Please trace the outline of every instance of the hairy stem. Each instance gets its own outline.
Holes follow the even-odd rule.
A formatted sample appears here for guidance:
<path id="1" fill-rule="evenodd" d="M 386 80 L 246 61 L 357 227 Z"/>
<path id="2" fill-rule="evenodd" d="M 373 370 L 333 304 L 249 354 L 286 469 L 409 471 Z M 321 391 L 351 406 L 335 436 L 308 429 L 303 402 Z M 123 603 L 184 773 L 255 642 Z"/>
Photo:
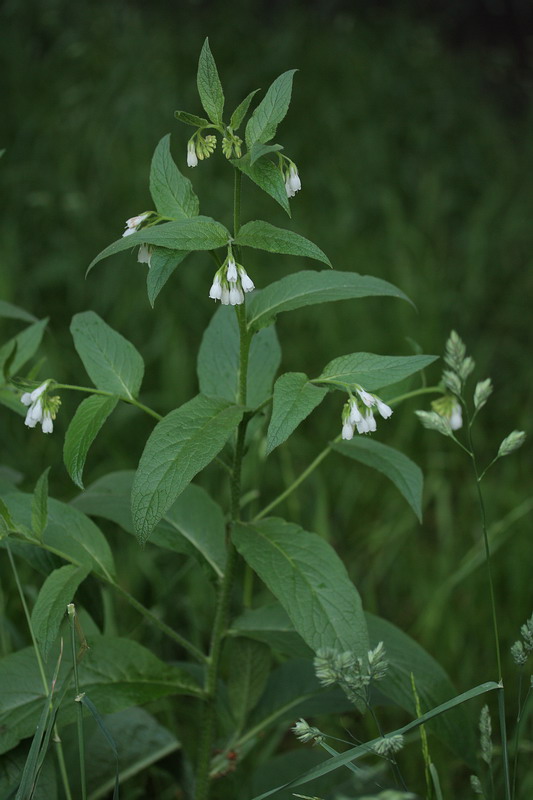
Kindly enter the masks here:
<path id="1" fill-rule="evenodd" d="M 227 555 L 225 571 L 220 584 L 212 633 L 205 683 L 205 697 L 198 752 L 196 787 L 195 796 L 196 800 L 208 800 L 210 784 L 209 772 L 213 742 L 215 734 L 215 717 L 220 664 L 220 654 L 227 627 L 231 595 L 238 556 L 231 539 L 232 525 L 240 519 L 241 477 L 246 430 L 251 414 L 245 413 L 238 428 L 231 477 L 231 519 L 228 525 L 226 539 Z M 238 305 L 236 311 L 240 336 L 239 379 L 239 404 L 245 407 L 247 398 L 248 359 L 252 334 L 247 329 L 244 305 Z M 241 173 L 235 169 L 234 176 L 234 237 L 238 233 L 240 221 Z"/>

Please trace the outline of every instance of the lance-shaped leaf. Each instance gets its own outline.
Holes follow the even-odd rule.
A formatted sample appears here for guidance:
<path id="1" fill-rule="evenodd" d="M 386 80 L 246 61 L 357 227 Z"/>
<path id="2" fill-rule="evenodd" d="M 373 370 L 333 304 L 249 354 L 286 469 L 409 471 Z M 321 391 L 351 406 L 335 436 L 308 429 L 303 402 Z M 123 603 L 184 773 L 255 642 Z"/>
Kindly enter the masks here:
<path id="1" fill-rule="evenodd" d="M 107 257 L 145 243 L 159 246 L 174 250 L 195 251 L 210 250 L 226 245 L 231 236 L 225 227 L 211 218 L 202 216 L 185 219 L 168 222 L 155 226 L 141 229 L 135 233 L 117 240 L 100 252 L 90 264 L 87 270 L 87 274 L 98 262 Z"/>
<path id="2" fill-rule="evenodd" d="M 256 330 L 271 324 L 278 313 L 284 312 L 319 303 L 375 296 L 390 296 L 409 301 L 406 295 L 393 285 L 381 279 L 347 272 L 329 271 L 301 271 L 287 276 L 271 284 L 259 292 L 253 295 L 247 305 L 247 315 L 249 328 Z"/>
<path id="3" fill-rule="evenodd" d="M 155 427 L 143 451 L 132 490 L 132 515 L 137 534 L 141 542 L 145 542 L 155 526 L 196 474 L 211 462 L 224 446 L 228 438 L 242 419 L 243 409 L 220 399 L 198 395 L 187 403 L 171 412 Z"/>
<path id="4" fill-rule="evenodd" d="M 359 595 L 349 578 L 342 562 L 330 545 L 318 535 L 304 531 L 299 526 L 277 518 L 270 518 L 254 523 L 235 525 L 233 532 L 233 540 L 238 550 L 252 568 L 258 574 L 285 609 L 299 634 L 313 650 L 329 647 L 344 651 L 349 650 L 360 656 L 366 655 L 368 648 L 368 635 Z"/>
<path id="5" fill-rule="evenodd" d="M 139 390 L 144 372 L 144 361 L 134 346 L 120 334 L 115 331 L 93 311 L 78 313 L 73 317 L 70 328 L 76 349 L 91 379 L 97 388 L 131 399 L 136 396 Z"/>
<path id="6" fill-rule="evenodd" d="M 206 119 L 190 113 L 181 110 L 177 110 L 174 114 L 177 119 L 182 122 L 189 125 L 202 128 L 208 125 L 209 121 Z"/>
<path id="7" fill-rule="evenodd" d="M 182 175 L 172 158 L 170 151 L 170 133 L 161 139 L 156 148 L 152 159 L 150 175 L 150 191 L 158 213 L 163 216 L 179 219 L 185 219 L 197 216 L 199 209 L 199 201 L 192 187 L 191 181 Z"/>
<path id="8" fill-rule="evenodd" d="M 239 389 L 240 349 L 240 338 L 236 315 L 231 307 L 221 306 L 212 317 L 204 333 L 198 355 L 197 371 L 201 393 L 209 396 L 223 398 L 231 402 L 237 402 Z M 271 394 L 273 381 L 281 359 L 281 350 L 274 327 L 259 332 L 252 340 L 249 354 L 247 384 L 247 404 L 253 408 L 258 406 Z"/>
<path id="9" fill-rule="evenodd" d="M 327 393 L 327 389 L 317 387 L 310 383 L 308 377 L 303 373 L 286 373 L 277 379 L 274 389 L 272 414 L 267 434 L 267 454 L 287 439 L 296 428 L 320 403 Z"/>
<path id="10" fill-rule="evenodd" d="M 0 317 L 18 319 L 31 323 L 38 321 L 35 316 L 23 309 L 15 305 L 3 300 L 0 300 Z"/>
<path id="11" fill-rule="evenodd" d="M 49 466 L 41 475 L 36 484 L 33 496 L 32 507 L 32 532 L 40 539 L 47 523 L 48 517 L 48 475 L 50 468 Z"/>
<path id="12" fill-rule="evenodd" d="M 42 537 L 42 543 L 48 550 L 75 565 L 87 567 L 98 575 L 111 578 L 115 571 L 112 553 L 106 540 L 99 528 L 82 511 L 49 497 L 48 504 L 48 522 Z M 20 492 L 4 495 L 4 501 L 15 523 L 30 529 L 33 496 Z"/>
<path id="13" fill-rule="evenodd" d="M 250 154 L 248 153 L 239 159 L 234 159 L 230 162 L 247 176 L 258 186 L 280 204 L 290 217 L 291 215 L 289 202 L 285 186 L 285 181 L 279 168 L 270 159 L 261 159 L 257 161 L 252 165 L 250 161 Z"/>
<path id="14" fill-rule="evenodd" d="M 76 591 L 81 582 L 87 577 L 89 570 L 85 567 L 78 567 L 71 565 L 67 565 L 55 570 L 47 577 L 39 593 L 31 615 L 31 623 L 44 660 L 47 660 L 49 651 L 58 634 L 61 623 L 65 617 L 67 605 L 72 602 Z"/>
<path id="15" fill-rule="evenodd" d="M 249 150 L 255 142 L 266 143 L 274 137 L 278 125 L 284 118 L 287 112 L 291 98 L 293 77 L 296 70 L 292 69 L 279 76 L 272 84 L 261 102 L 254 111 L 247 124 L 245 136 L 247 146 Z"/>
<path id="16" fill-rule="evenodd" d="M 188 251 L 171 250 L 164 248 L 154 247 L 152 251 L 151 260 L 151 265 L 147 273 L 147 293 L 152 308 L 159 293 L 175 270 L 188 254 Z"/>
<path id="17" fill-rule="evenodd" d="M 255 142 L 250 150 L 250 163 L 252 166 L 261 158 L 266 155 L 270 153 L 277 152 L 283 149 L 283 146 L 278 144 L 270 145 Z"/>
<path id="18" fill-rule="evenodd" d="M 413 461 L 400 451 L 369 438 L 360 436 L 349 441 L 335 442 L 330 445 L 334 450 L 367 466 L 374 468 L 390 479 L 399 490 L 414 512 L 419 520 L 422 521 L 422 503 L 423 475 L 421 470 Z"/>
<path id="19" fill-rule="evenodd" d="M 331 361 L 325 368 L 317 380 L 328 382 L 336 381 L 346 384 L 360 384 L 365 390 L 372 391 L 396 383 L 423 369 L 436 360 L 438 356 L 429 355 L 401 356 L 383 356 L 370 353 L 356 353 L 338 357 Z"/>
<path id="20" fill-rule="evenodd" d="M 88 452 L 101 428 L 118 403 L 118 398 L 96 395 L 92 395 L 82 401 L 69 425 L 65 437 L 63 452 L 64 463 L 71 478 L 76 485 L 83 489 L 82 475 Z"/>
<path id="21" fill-rule="evenodd" d="M 198 556 L 210 566 L 219 577 L 223 575 L 226 557 L 225 540 L 225 519 L 221 508 L 202 487 L 190 483 L 164 515 L 150 536 L 151 544 L 177 552 Z M 131 534 L 135 533 L 131 512 L 131 494 L 135 471 L 120 471 L 105 475 L 94 483 L 71 503 L 86 514 L 111 520 Z"/>
<path id="22" fill-rule="evenodd" d="M 235 239 L 237 245 L 250 247 L 274 253 L 307 257 L 324 263 L 331 266 L 330 261 L 321 249 L 304 237 L 291 231 L 276 227 L 264 221 L 256 220 L 243 225 Z"/>
<path id="23" fill-rule="evenodd" d="M 200 695 L 201 689 L 185 670 L 163 662 L 141 645 L 131 640 L 104 636 L 92 636 L 89 649 L 79 664 L 79 684 L 102 714 L 112 713 L 131 706 L 148 702 L 164 696 L 180 694 Z M 10 750 L 22 739 L 32 735 L 41 712 L 45 698 L 42 680 L 33 648 L 27 647 L 0 659 L 0 684 L 2 688 L 2 707 L 0 713 L 0 754 Z M 64 648 L 63 664 L 56 689 L 59 692 L 65 679 L 71 680 L 70 670 L 71 662 L 70 648 Z M 76 719 L 76 703 L 63 703 L 61 710 L 61 724 L 68 724 Z M 50 685 L 55 659 L 50 658 L 47 667 L 47 675 Z"/>
<path id="24" fill-rule="evenodd" d="M 4 367 L 9 365 L 9 375 L 16 375 L 20 370 L 35 353 L 40 345 L 48 320 L 48 317 L 29 326 L 6 342 L 0 349 L 0 373 L 4 372 Z"/>
<path id="25" fill-rule="evenodd" d="M 206 38 L 200 54 L 197 75 L 197 85 L 200 98 L 203 107 L 211 121 L 215 124 L 222 124 L 224 104 L 224 96 L 215 61 L 211 52 L 208 39 Z"/>
<path id="26" fill-rule="evenodd" d="M 232 114 L 230 121 L 230 126 L 235 133 L 238 130 L 244 119 L 248 111 L 251 101 L 259 89 L 257 89 L 249 93 L 246 98 L 242 101 Z"/>

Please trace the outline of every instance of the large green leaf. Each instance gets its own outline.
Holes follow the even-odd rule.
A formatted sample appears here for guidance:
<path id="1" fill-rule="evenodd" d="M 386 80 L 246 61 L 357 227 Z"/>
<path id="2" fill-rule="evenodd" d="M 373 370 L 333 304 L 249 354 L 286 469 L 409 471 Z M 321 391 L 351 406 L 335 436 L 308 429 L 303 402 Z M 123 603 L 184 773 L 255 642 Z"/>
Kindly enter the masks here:
<path id="1" fill-rule="evenodd" d="M 83 488 L 82 476 L 85 463 L 89 449 L 106 420 L 117 405 L 118 398 L 96 395 L 92 395 L 82 401 L 70 423 L 65 436 L 63 455 L 65 466 L 73 482 L 81 488 Z"/>
<path id="2" fill-rule="evenodd" d="M 141 542 L 145 542 L 155 526 L 196 474 L 211 462 L 220 451 L 241 420 L 243 409 L 220 399 L 199 395 L 180 407 L 170 412 L 155 428 L 147 442 L 140 461 L 132 491 L 132 511 L 135 528 Z"/>
<path id="3" fill-rule="evenodd" d="M 171 507 L 167 511 L 150 536 L 150 543 L 177 552 L 200 556 L 215 572 L 219 577 L 223 574 L 226 556 L 225 543 L 225 519 L 221 508 L 204 489 L 193 484 L 189 484 Z M 135 471 L 122 471 L 107 474 L 94 483 L 84 492 L 71 502 L 74 506 L 87 514 L 111 520 L 131 534 L 135 533 L 131 512 L 131 493 Z"/>
<path id="4" fill-rule="evenodd" d="M 226 655 L 228 662 L 228 676 L 227 685 L 228 697 L 235 722 L 239 731 L 243 726 L 249 711 L 255 706 L 265 687 L 270 672 L 271 654 L 268 646 L 252 639 L 242 637 L 238 637 L 228 641 L 226 647 Z"/>
<path id="5" fill-rule="evenodd" d="M 151 260 L 151 266 L 147 273 L 147 292 L 150 304 L 153 308 L 157 296 L 164 286 L 175 270 L 188 254 L 188 251 L 172 250 L 155 246 L 152 251 Z"/>
<path id="6" fill-rule="evenodd" d="M 28 748 L 22 744 L 0 760 L 0 799 L 5 800 L 14 800 L 16 788 L 20 786 L 23 773 L 29 755 Z M 57 800 L 58 794 L 56 772 L 54 760 L 47 758 L 43 762 L 38 781 L 32 800 Z"/>
<path id="7" fill-rule="evenodd" d="M 307 257 L 321 262 L 331 266 L 329 259 L 320 248 L 304 237 L 289 230 L 276 227 L 267 222 L 260 220 L 254 220 L 243 225 L 235 239 L 236 245 L 251 247 L 269 252 Z"/>
<path id="8" fill-rule="evenodd" d="M 209 217 L 199 216 L 188 219 L 172 221 L 155 226 L 141 229 L 135 233 L 117 240 L 100 252 L 89 265 L 87 273 L 100 261 L 107 257 L 142 244 L 151 244 L 174 250 L 192 251 L 197 250 L 209 250 L 224 246 L 230 241 L 230 234 L 224 226 Z"/>
<path id="9" fill-rule="evenodd" d="M 278 125 L 286 115 L 291 99 L 293 77 L 296 70 L 292 69 L 282 74 L 272 83 L 262 101 L 255 109 L 246 126 L 245 139 L 249 150 L 255 142 L 266 143 L 274 137 Z"/>
<path id="10" fill-rule="evenodd" d="M 267 454 L 287 439 L 296 428 L 320 403 L 327 393 L 327 389 L 317 387 L 310 383 L 308 377 L 303 373 L 286 373 L 277 379 L 274 389 L 272 414 L 267 434 Z"/>
<path id="11" fill-rule="evenodd" d="M 383 444 L 373 439 L 360 436 L 349 441 L 331 443 L 331 447 L 338 452 L 361 463 L 373 468 L 385 475 L 394 483 L 413 510 L 420 522 L 422 518 L 422 505 L 423 475 L 421 469 L 407 456 L 396 449 Z"/>
<path id="12" fill-rule="evenodd" d="M 238 159 L 233 159 L 231 163 L 282 206 L 289 216 L 291 216 L 289 202 L 283 176 L 278 166 L 268 159 L 261 159 L 252 165 L 250 162 L 250 154 L 248 153 Z"/>
<path id="13" fill-rule="evenodd" d="M 280 144 L 268 145 L 257 142 L 252 145 L 250 152 L 250 165 L 254 165 L 259 159 L 268 154 L 278 152 L 284 148 Z"/>
<path id="14" fill-rule="evenodd" d="M 75 565 L 86 567 L 107 578 L 111 577 L 115 571 L 112 553 L 107 542 L 102 533 L 94 523 L 78 509 L 54 499 L 48 499 L 48 522 L 42 537 L 42 544 L 49 550 Z M 16 522 L 30 528 L 33 496 L 19 492 L 14 492 L 3 497 L 11 515 Z"/>
<path id="15" fill-rule="evenodd" d="M 247 305 L 248 326 L 256 330 L 271 324 L 278 313 L 284 312 L 319 303 L 375 296 L 390 296 L 409 301 L 405 294 L 391 284 L 381 279 L 352 273 L 333 271 L 301 271 L 287 276 L 271 284 L 260 292 L 254 293 Z"/>
<path id="16" fill-rule="evenodd" d="M 97 707 L 101 714 L 107 714 L 173 694 L 199 695 L 201 691 L 193 679 L 182 669 L 162 662 L 148 650 L 132 640 L 102 636 L 96 636 L 89 639 L 89 648 L 79 665 L 80 687 Z M 33 648 L 28 647 L 11 654 L 0 660 L 0 684 L 2 688 L 2 704 L 0 714 L 0 753 L 10 750 L 22 739 L 32 735 L 41 712 L 45 696 L 41 677 Z M 63 703 L 58 718 L 59 724 L 63 725 L 74 721 L 76 717 L 76 706 L 73 685 L 68 703 L 69 693 Z M 63 666 L 55 691 L 60 691 L 63 681 L 70 678 L 70 648 L 66 648 L 63 654 Z M 55 665 L 54 659 L 49 659 L 47 670 L 49 685 Z"/>
<path id="17" fill-rule="evenodd" d="M 212 317 L 204 333 L 198 355 L 197 369 L 201 393 L 208 396 L 219 397 L 236 403 L 239 392 L 240 346 L 239 329 L 234 309 L 222 305 Z M 251 407 L 256 407 L 271 395 L 273 381 L 281 359 L 281 350 L 274 327 L 261 331 L 253 337 L 249 354 L 247 382 L 247 404 Z"/>
<path id="18" fill-rule="evenodd" d="M 236 547 L 247 562 L 258 574 L 285 609 L 298 632 L 309 646 L 315 651 L 325 647 L 352 651 L 361 656 L 366 655 L 368 648 L 368 637 L 359 594 L 349 578 L 343 564 L 331 546 L 318 535 L 304 531 L 299 526 L 277 518 L 268 518 L 255 523 L 238 524 L 234 527 L 233 536 Z"/>
<path id="19" fill-rule="evenodd" d="M 221 124 L 223 119 L 224 100 L 224 96 L 215 61 L 210 50 L 208 39 L 206 37 L 200 54 L 197 75 L 197 86 L 202 105 L 211 121 L 216 124 Z"/>
<path id="20" fill-rule="evenodd" d="M 359 384 L 368 391 L 375 391 L 382 387 L 396 383 L 423 369 L 436 360 L 439 356 L 427 355 L 403 356 L 383 356 L 370 353 L 354 353 L 335 358 L 326 366 L 317 380 L 338 381 L 347 384 Z"/>
<path id="21" fill-rule="evenodd" d="M 199 201 L 194 191 L 190 180 L 182 175 L 172 158 L 170 150 L 170 133 L 161 139 L 156 148 L 152 159 L 150 175 L 150 191 L 157 210 L 160 215 L 177 219 L 185 219 L 197 216 L 199 211 Z"/>
<path id="22" fill-rule="evenodd" d="M 144 362 L 134 345 L 104 322 L 95 312 L 89 311 L 74 315 L 70 328 L 76 349 L 93 383 L 100 389 L 132 399 L 138 393 L 144 373 Z"/>
<path id="23" fill-rule="evenodd" d="M 45 318 L 29 326 L 6 342 L 0 349 L 0 380 L 2 380 L 1 376 L 7 361 L 11 358 L 9 369 L 10 375 L 16 375 L 20 370 L 35 353 L 40 344 L 49 318 Z"/>
<path id="24" fill-rule="evenodd" d="M 64 620 L 68 604 L 72 602 L 76 591 L 81 582 L 87 577 L 89 570 L 85 567 L 78 567 L 71 565 L 66 565 L 52 572 L 46 579 L 40 590 L 31 614 L 31 621 L 33 630 L 43 657 L 46 661 L 50 650 L 58 634 L 61 623 Z"/>

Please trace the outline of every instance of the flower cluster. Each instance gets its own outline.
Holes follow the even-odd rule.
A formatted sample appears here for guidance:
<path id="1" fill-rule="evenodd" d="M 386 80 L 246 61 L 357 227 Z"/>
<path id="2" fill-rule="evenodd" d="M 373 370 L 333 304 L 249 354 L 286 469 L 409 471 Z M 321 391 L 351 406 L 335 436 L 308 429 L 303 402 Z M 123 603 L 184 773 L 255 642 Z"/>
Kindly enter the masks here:
<path id="1" fill-rule="evenodd" d="M 198 160 L 203 160 L 209 158 L 216 148 L 217 141 L 215 135 L 208 135 L 204 137 L 201 134 L 199 130 L 188 142 L 187 149 L 187 165 L 190 167 L 196 167 L 198 164 Z"/>
<path id="2" fill-rule="evenodd" d="M 360 386 L 355 389 L 357 397 L 351 396 L 344 406 L 342 416 L 342 439 L 351 440 L 356 429 L 359 434 L 374 432 L 376 429 L 376 421 L 374 417 L 373 408 L 376 408 L 382 418 L 387 419 L 393 414 L 392 409 L 377 396 L 366 391 Z"/>
<path id="3" fill-rule="evenodd" d="M 236 158 L 240 158 L 242 154 L 242 139 L 233 133 L 231 129 L 228 128 L 222 140 L 222 152 L 227 159 L 230 159 L 234 153 Z"/>
<path id="4" fill-rule="evenodd" d="M 49 388 L 51 381 L 47 380 L 30 393 L 28 392 L 21 395 L 21 401 L 28 409 L 25 420 L 25 425 L 33 429 L 39 422 L 41 424 L 43 433 L 51 433 L 53 430 L 53 421 L 55 418 L 61 401 L 59 397 L 48 397 L 47 392 Z"/>
<path id="5" fill-rule="evenodd" d="M 296 193 L 301 189 L 301 182 L 296 165 L 290 160 L 285 173 L 285 187 L 288 198 L 294 197 Z"/>
<path id="6" fill-rule="evenodd" d="M 241 305 L 244 301 L 244 294 L 252 291 L 255 287 L 243 266 L 236 263 L 230 251 L 230 253 L 222 266 L 216 273 L 209 294 L 210 299 L 220 300 L 223 305 Z"/>
<path id="7" fill-rule="evenodd" d="M 368 651 L 366 660 L 349 651 L 342 652 L 327 648 L 317 651 L 314 661 L 315 674 L 323 686 L 338 684 L 352 702 L 357 703 L 362 699 L 366 699 L 370 682 L 382 680 L 386 675 L 388 663 L 382 641 L 372 650 Z"/>
<path id="8" fill-rule="evenodd" d="M 312 740 L 315 745 L 323 741 L 324 737 L 320 730 L 314 726 L 310 726 L 302 717 L 301 719 L 295 723 L 291 729 L 294 734 L 301 742 L 306 743 Z"/>

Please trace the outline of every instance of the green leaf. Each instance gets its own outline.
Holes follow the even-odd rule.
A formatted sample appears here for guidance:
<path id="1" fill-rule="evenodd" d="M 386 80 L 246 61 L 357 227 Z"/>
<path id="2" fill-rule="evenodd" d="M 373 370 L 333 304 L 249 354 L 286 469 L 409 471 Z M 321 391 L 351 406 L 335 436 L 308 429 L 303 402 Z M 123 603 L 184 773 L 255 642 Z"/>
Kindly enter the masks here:
<path id="1" fill-rule="evenodd" d="M 224 96 L 216 65 L 209 46 L 208 38 L 206 38 L 200 54 L 197 75 L 197 85 L 201 103 L 209 118 L 215 124 L 222 124 L 223 118 L 224 100 Z"/>
<path id="2" fill-rule="evenodd" d="M 327 365 L 317 380 L 338 381 L 347 384 L 359 384 L 368 391 L 374 391 L 380 388 L 400 381 L 423 369 L 436 360 L 439 356 L 419 355 L 402 357 L 377 355 L 370 353 L 355 353 L 336 358 Z"/>
<path id="3" fill-rule="evenodd" d="M 140 773 L 151 765 L 180 749 L 180 744 L 174 735 L 143 708 L 131 708 L 104 716 L 105 726 L 115 742 L 119 743 L 118 751 L 120 783 Z M 85 757 L 87 774 L 87 789 L 90 800 L 102 800 L 114 790 L 116 763 L 115 757 L 104 737 L 100 735 L 89 735 L 94 724 L 89 729 L 89 734 L 86 739 Z"/>
<path id="4" fill-rule="evenodd" d="M 152 159 L 150 175 L 150 191 L 157 210 L 160 215 L 179 219 L 185 219 L 197 216 L 199 211 L 199 201 L 194 191 L 190 180 L 182 175 L 172 158 L 170 150 L 170 133 L 161 139 L 156 148 Z"/>
<path id="5" fill-rule="evenodd" d="M 0 404 L 8 408 L 22 418 L 26 416 L 28 408 L 21 403 L 20 398 L 21 394 L 11 386 L 0 387 Z"/>
<path id="6" fill-rule="evenodd" d="M 310 383 L 308 377 L 303 373 L 286 373 L 277 379 L 274 389 L 272 414 L 267 434 L 267 455 L 276 447 L 284 442 L 296 428 L 321 402 L 327 393 L 327 389 L 317 387 Z"/>
<path id="7" fill-rule="evenodd" d="M 232 622 L 228 634 L 232 636 L 242 635 L 267 644 L 270 648 L 288 656 L 312 658 L 312 652 L 295 630 L 286 612 L 280 604 L 276 603 L 260 607 L 256 609 L 247 609 L 236 619 Z"/>
<path id="8" fill-rule="evenodd" d="M 414 640 L 391 623 L 372 614 L 366 613 L 371 648 L 375 647 L 379 642 L 383 641 L 390 666 L 384 679 L 377 684 L 375 688 L 416 717 L 416 709 L 411 680 L 412 673 L 423 712 L 424 712 L 456 696 L 456 690 L 442 666 Z M 430 724 L 429 728 L 472 768 L 476 767 L 476 736 L 472 722 L 463 708 L 458 707 L 441 717 L 435 718 Z"/>
<path id="9" fill-rule="evenodd" d="M 89 376 L 97 388 L 131 399 L 137 395 L 141 384 L 144 372 L 144 363 L 142 357 L 131 343 L 105 323 L 95 312 L 89 311 L 75 314 L 70 327 L 76 350 L 82 361 Z"/>
<path id="10" fill-rule="evenodd" d="M 47 660 L 50 649 L 57 637 L 61 623 L 65 617 L 68 604 L 72 602 L 76 591 L 81 583 L 87 576 L 90 570 L 86 567 L 77 567 L 70 564 L 57 569 L 48 576 L 42 586 L 31 614 L 32 627 L 44 660 Z"/>
<path id="11" fill-rule="evenodd" d="M 372 439 L 360 436 L 349 441 L 331 443 L 332 449 L 367 466 L 371 467 L 382 473 L 393 482 L 413 510 L 420 522 L 422 521 L 422 505 L 423 475 L 421 469 L 407 456 L 394 448 L 390 447 Z"/>
<path id="12" fill-rule="evenodd" d="M 154 247 L 152 251 L 151 260 L 151 266 L 147 273 L 147 291 L 150 304 L 153 308 L 156 299 L 159 293 L 175 270 L 189 253 L 188 251 L 170 250 L 166 248 Z"/>
<path id="13" fill-rule="evenodd" d="M 197 371 L 199 380 L 200 392 L 207 396 L 223 398 L 231 402 L 237 402 L 239 392 L 240 342 L 238 323 L 233 308 L 220 306 L 211 319 L 204 333 L 198 355 Z M 281 360 L 281 350 L 274 327 L 259 332 L 252 340 L 249 354 L 247 384 L 247 404 L 254 409 L 271 395 L 273 381 Z"/>
<path id="14" fill-rule="evenodd" d="M 255 142 L 265 143 L 274 137 L 278 125 L 284 118 L 288 110 L 291 98 L 293 77 L 296 70 L 292 69 L 279 76 L 272 84 L 261 102 L 254 111 L 247 124 L 245 136 L 247 146 L 249 150 Z"/>
<path id="15" fill-rule="evenodd" d="M 255 706 L 263 691 L 269 676 L 271 660 L 270 650 L 266 645 L 248 638 L 240 637 L 231 640 L 227 643 L 228 659 L 228 676 L 227 687 L 230 704 L 238 729 L 242 728 L 248 713 Z"/>
<path id="16" fill-rule="evenodd" d="M 256 220 L 247 223 L 241 227 L 235 241 L 237 245 L 251 247 L 269 252 L 308 257 L 322 262 L 331 266 L 329 259 L 317 246 L 304 237 L 291 231 L 276 227 L 264 221 Z"/>
<path id="17" fill-rule="evenodd" d="M 242 172 L 264 191 L 280 204 L 290 217 L 290 207 L 283 176 L 278 166 L 268 159 L 261 159 L 252 165 L 250 162 L 250 154 L 248 153 L 241 158 L 231 160 L 231 163 Z"/>
<path id="18" fill-rule="evenodd" d="M 46 526 L 48 517 L 48 475 L 50 468 L 49 466 L 41 475 L 36 484 L 33 496 L 31 517 L 32 519 L 32 532 L 41 540 L 42 534 Z"/>
<path id="19" fill-rule="evenodd" d="M 12 358 L 9 371 L 11 375 L 16 375 L 20 370 L 32 357 L 36 352 L 40 345 L 48 321 L 48 317 L 29 326 L 6 342 L 0 349 L 0 371 L 3 372 L 8 359 Z M 13 356 L 14 347 L 16 349 Z"/>
<path id="20" fill-rule="evenodd" d="M 112 713 L 137 704 L 142 704 L 165 696 L 182 694 L 200 695 L 201 689 L 183 669 L 164 663 L 141 645 L 131 640 L 102 636 L 92 636 L 89 641 L 90 648 L 79 665 L 80 686 L 102 713 Z M 0 716 L 0 754 L 10 750 L 22 739 L 32 735 L 40 715 L 45 697 L 43 686 L 33 648 L 28 647 L 0 659 L 0 683 L 2 687 L 3 701 Z M 76 703 L 63 703 L 61 710 L 61 725 L 75 721 L 76 716 Z M 56 690 L 59 691 L 66 677 L 70 680 L 70 648 L 66 648 L 63 657 L 63 665 Z M 47 670 L 50 683 L 54 666 L 51 658 Z"/>
<path id="21" fill-rule="evenodd" d="M 177 552 L 198 556 L 210 566 L 219 578 L 223 575 L 226 557 L 225 540 L 225 519 L 221 508 L 204 489 L 193 484 L 189 484 L 171 507 L 167 511 L 150 536 L 151 544 Z M 131 494 L 135 471 L 122 471 L 107 474 L 90 486 L 87 490 L 72 501 L 74 506 L 87 514 L 111 520 L 129 533 L 135 533 L 131 512 Z"/>
<path id="22" fill-rule="evenodd" d="M 309 646 L 314 650 L 326 647 L 351 651 L 362 656 L 368 652 L 368 639 L 365 621 L 358 592 L 349 579 L 343 564 L 331 546 L 318 535 L 304 531 L 297 525 L 275 518 L 270 518 L 254 523 L 236 525 L 232 533 L 236 547 L 247 562 L 258 574 L 285 609 L 298 632 Z"/>
<path id="23" fill-rule="evenodd" d="M 209 121 L 206 119 L 190 113 L 184 111 L 178 110 L 174 112 L 175 117 L 180 121 L 191 126 L 203 128 L 209 124 Z"/>
<path id="24" fill-rule="evenodd" d="M 400 298 L 409 301 L 405 294 L 390 283 L 371 276 L 363 276 L 356 273 L 321 271 L 322 272 L 302 271 L 287 276 L 276 282 L 272 283 L 260 292 L 255 293 L 247 304 L 248 326 L 256 330 L 271 324 L 278 313 L 284 312 L 319 303 L 375 296 L 388 296 Z"/>
<path id="25" fill-rule="evenodd" d="M 219 399 L 199 395 L 179 408 L 172 411 L 155 427 L 143 451 L 132 490 L 132 515 L 137 534 L 141 542 L 145 542 L 155 526 L 196 474 L 211 462 L 220 451 L 241 420 L 243 409 Z"/>
<path id="26" fill-rule="evenodd" d="M 22 308 L 3 300 L 0 300 L 0 317 L 7 318 L 17 319 L 32 323 L 37 321 L 36 317 Z"/>
<path id="27" fill-rule="evenodd" d="M 4 536 L 4 535 L 16 529 L 16 524 L 11 517 L 10 513 L 8 508 L 2 499 L 0 499 L 0 541 Z"/>
<path id="28" fill-rule="evenodd" d="M 229 233 L 225 227 L 209 217 L 199 216 L 188 219 L 172 221 L 139 230 L 135 233 L 117 240 L 104 249 L 93 259 L 88 268 L 86 274 L 101 260 L 116 253 L 145 244 L 157 245 L 172 250 L 195 251 L 210 250 L 225 246 L 231 238 Z"/>
<path id="29" fill-rule="evenodd" d="M 89 449 L 103 425 L 118 403 L 118 398 L 96 395 L 92 395 L 82 401 L 69 425 L 65 437 L 63 455 L 65 466 L 71 478 L 76 485 L 83 489 L 82 474 Z"/>
<path id="30" fill-rule="evenodd" d="M 268 145 L 257 142 L 252 145 L 250 152 L 250 165 L 253 166 L 257 161 L 257 160 L 270 153 L 279 151 L 285 148 L 278 144 Z"/>
<path id="31" fill-rule="evenodd" d="M 115 572 L 112 554 L 108 544 L 102 533 L 90 519 L 72 506 L 50 498 L 48 502 L 48 523 L 42 537 L 42 545 L 54 553 L 77 566 L 86 566 L 97 574 L 110 579 Z M 30 529 L 33 497 L 34 496 L 19 492 L 4 495 L 4 501 L 13 519 L 18 524 Z"/>
<path id="32" fill-rule="evenodd" d="M 23 744 L 8 753 L 10 754 L 4 758 L 0 759 L 0 797 L 4 800 L 14 800 L 16 787 L 20 786 L 23 774 L 28 758 L 28 750 Z M 38 782 L 31 800 L 58 800 L 58 792 L 54 760 L 46 759 L 43 763 L 40 773 Z"/>
<path id="33" fill-rule="evenodd" d="M 259 89 L 257 89 L 249 93 L 246 98 L 242 101 L 232 114 L 230 121 L 230 126 L 235 133 L 238 130 L 244 119 L 248 111 L 251 101 Z"/>

